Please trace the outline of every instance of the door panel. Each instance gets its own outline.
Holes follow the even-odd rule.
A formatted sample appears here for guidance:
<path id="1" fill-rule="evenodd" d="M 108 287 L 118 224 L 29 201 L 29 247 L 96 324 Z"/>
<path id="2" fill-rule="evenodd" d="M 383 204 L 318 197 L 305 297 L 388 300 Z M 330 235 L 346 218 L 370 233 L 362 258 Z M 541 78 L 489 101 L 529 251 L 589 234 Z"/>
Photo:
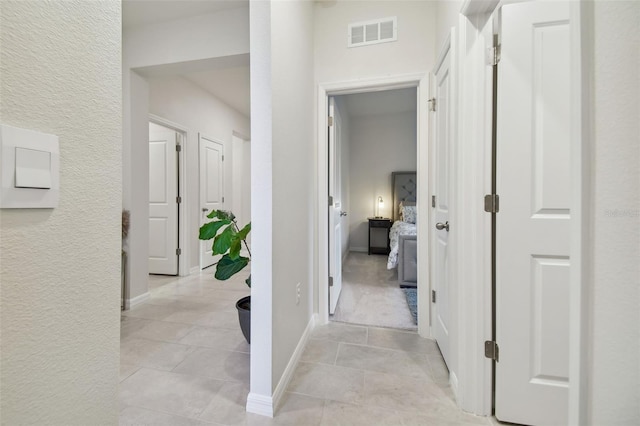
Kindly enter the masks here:
<path id="1" fill-rule="evenodd" d="M 500 197 L 500 210 L 497 215 L 496 234 L 496 336 L 499 347 L 499 360 L 496 365 L 496 417 L 501 420 L 521 424 L 566 424 L 568 407 L 569 330 L 570 210 L 570 88 L 569 2 L 531 2 L 508 5 L 502 8 L 501 59 L 498 66 L 497 169 L 497 192 Z"/>
<path id="2" fill-rule="evenodd" d="M 450 335 L 449 264 L 449 232 L 446 228 L 437 230 L 436 224 L 448 224 L 449 214 L 450 149 L 452 124 L 450 111 L 452 90 L 451 75 L 451 48 L 447 46 L 447 51 L 435 72 L 435 94 L 436 110 L 433 116 L 435 125 L 434 136 L 432 169 L 433 177 L 433 194 L 436 200 L 431 223 L 434 241 L 432 245 L 433 249 L 432 289 L 436 291 L 436 301 L 433 305 L 434 317 L 434 336 L 446 363 L 450 365 L 449 345 Z"/>
<path id="3" fill-rule="evenodd" d="M 329 289 L 330 300 L 329 307 L 329 313 L 334 315 L 341 291 L 342 283 L 342 221 L 341 212 L 342 208 L 341 191 L 341 135 L 340 131 L 341 121 L 340 115 L 334 98 L 329 98 L 329 116 L 333 118 L 333 125 L 329 127 L 329 196 L 333 198 L 333 205 L 329 206 L 329 273 L 332 278 L 332 284 Z"/>
<path id="4" fill-rule="evenodd" d="M 149 128 L 149 263 L 149 273 L 155 274 L 178 275 L 178 256 L 176 251 L 178 247 L 178 206 L 177 202 L 178 188 L 176 144 L 177 135 L 175 131 L 150 123 Z"/>
<path id="5" fill-rule="evenodd" d="M 209 221 L 207 215 L 213 210 L 217 210 L 224 209 L 224 148 L 223 144 L 200 134 L 199 139 L 200 177 L 201 225 Z M 201 267 L 206 268 L 216 263 L 220 256 L 212 256 L 212 250 L 213 240 L 201 241 Z"/>

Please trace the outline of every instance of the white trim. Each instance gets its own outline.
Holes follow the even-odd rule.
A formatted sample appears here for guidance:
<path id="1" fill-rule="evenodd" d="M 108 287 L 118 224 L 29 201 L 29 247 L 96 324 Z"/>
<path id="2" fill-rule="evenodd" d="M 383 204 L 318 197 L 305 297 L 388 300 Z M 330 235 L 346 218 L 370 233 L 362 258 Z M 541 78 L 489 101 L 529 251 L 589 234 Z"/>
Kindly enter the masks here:
<path id="1" fill-rule="evenodd" d="M 274 414 L 274 410 L 273 397 L 269 397 L 251 392 L 250 392 L 247 397 L 246 412 L 252 413 L 273 418 Z"/>
<path id="2" fill-rule="evenodd" d="M 569 334 L 569 378 L 568 425 L 588 424 L 588 364 L 589 360 L 588 341 L 589 326 L 588 319 L 589 300 L 591 253 L 589 246 L 590 237 L 591 178 L 593 121 L 592 74 L 593 30 L 593 4 L 589 2 L 575 2 L 570 5 L 571 84 L 571 170 L 572 188 L 570 257 L 571 261 L 570 283 Z"/>
<path id="3" fill-rule="evenodd" d="M 189 273 L 191 275 L 195 274 L 199 274 L 201 271 L 200 267 L 199 266 L 195 266 L 190 268 Z"/>
<path id="4" fill-rule="evenodd" d="M 454 395 L 454 399 L 457 401 L 458 405 L 460 405 L 459 382 L 455 372 L 451 372 L 449 378 L 449 383 L 451 387 L 451 389 Z"/>
<path id="5" fill-rule="evenodd" d="M 125 310 L 129 310 L 145 302 L 150 299 L 150 292 L 146 292 L 138 296 L 131 299 L 126 299 L 125 302 Z"/>
<path id="6" fill-rule="evenodd" d="M 274 411 L 278 408 L 281 400 L 292 378 L 296 368 L 303 353 L 310 337 L 315 327 L 317 318 L 317 314 L 313 314 L 306 327 L 282 375 L 280 380 L 276 386 L 273 395 L 273 405 Z"/>
<path id="7" fill-rule="evenodd" d="M 318 313 L 317 324 L 325 324 L 329 322 L 328 289 L 328 219 L 326 212 L 328 172 L 327 125 L 328 96 L 416 87 L 419 107 L 417 129 L 418 133 L 418 169 L 428 170 L 428 152 L 420 151 L 419 146 L 427 141 L 428 119 L 422 111 L 426 111 L 426 100 L 428 92 L 426 73 L 414 73 L 387 77 L 382 77 L 339 82 L 323 83 L 318 84 L 317 101 L 317 160 L 317 203 L 318 213 L 315 218 L 315 229 L 317 229 L 317 237 L 315 248 L 318 277 L 317 299 Z M 418 293 L 430 294 L 428 267 L 422 267 L 418 265 L 418 275 L 419 289 Z M 428 175 L 418 173 L 418 187 L 423 189 L 423 195 L 419 198 L 426 202 L 429 186 Z M 418 297 L 418 311 L 423 318 L 429 318 L 429 298 Z M 423 256 L 419 246 L 427 247 L 429 232 L 418 233 L 418 256 Z M 418 325 L 419 334 L 424 337 L 430 336 L 430 328 L 428 323 L 423 322 Z M 427 222 L 427 215 L 419 215 L 418 220 L 418 229 L 428 229 Z"/>
<path id="8" fill-rule="evenodd" d="M 149 121 L 172 129 L 181 135 L 181 142 L 182 150 L 179 156 L 180 160 L 179 183 L 179 193 L 182 201 L 179 206 L 179 239 L 178 243 L 182 254 L 180 255 L 178 273 L 179 276 L 186 276 L 190 274 L 189 266 L 191 263 L 191 257 L 189 239 L 190 231 L 189 233 L 190 226 L 187 206 L 189 201 L 187 187 L 187 177 L 188 173 L 187 162 L 188 139 L 189 131 L 187 127 L 181 125 L 154 114 L 149 114 Z"/>

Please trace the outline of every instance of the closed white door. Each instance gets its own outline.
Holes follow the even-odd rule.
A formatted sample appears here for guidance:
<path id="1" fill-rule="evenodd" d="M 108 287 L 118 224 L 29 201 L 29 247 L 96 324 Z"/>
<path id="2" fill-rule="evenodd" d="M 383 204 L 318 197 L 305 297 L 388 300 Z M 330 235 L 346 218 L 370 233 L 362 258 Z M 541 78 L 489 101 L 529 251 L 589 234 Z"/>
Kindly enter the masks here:
<path id="1" fill-rule="evenodd" d="M 177 201 L 178 193 L 177 160 L 176 147 L 179 135 L 174 131 L 150 122 L 149 127 L 149 262 L 149 273 L 155 274 L 178 275 L 178 205 Z"/>
<path id="2" fill-rule="evenodd" d="M 200 180 L 201 225 L 211 220 L 206 217 L 213 210 L 217 210 L 224 209 L 224 148 L 223 144 L 205 136 L 200 133 L 199 138 Z M 213 240 L 201 241 L 201 268 L 209 267 L 218 261 L 219 256 L 212 256 L 212 248 Z"/>
<path id="3" fill-rule="evenodd" d="M 330 277 L 329 288 L 330 301 L 329 308 L 330 314 L 334 314 L 336 309 L 341 291 L 342 283 L 342 219 L 341 184 L 340 125 L 341 121 L 338 109 L 335 103 L 335 99 L 331 97 L 329 100 L 329 115 L 330 119 L 333 123 L 329 126 L 329 196 L 331 200 L 328 213 L 329 217 L 329 271 Z"/>
<path id="4" fill-rule="evenodd" d="M 433 333 L 445 361 L 449 366 L 450 362 L 449 347 L 450 343 L 449 254 L 450 174 L 450 147 L 453 126 L 451 122 L 452 78 L 451 60 L 452 54 L 450 42 L 443 53 L 441 61 L 436 68 L 434 74 L 434 87 L 435 110 L 432 115 L 434 126 L 432 159 L 433 195 L 436 200 L 432 204 L 433 213 L 431 217 L 432 253 L 432 291 L 433 323 Z"/>
<path id="5" fill-rule="evenodd" d="M 568 413 L 570 230 L 571 223 L 570 156 L 570 42 L 569 2 L 532 2 L 507 5 L 502 8 L 501 59 L 498 66 L 497 167 L 497 192 L 501 200 L 497 217 L 496 336 L 500 358 L 496 364 L 496 417 L 502 421 L 533 425 L 567 425 Z"/>

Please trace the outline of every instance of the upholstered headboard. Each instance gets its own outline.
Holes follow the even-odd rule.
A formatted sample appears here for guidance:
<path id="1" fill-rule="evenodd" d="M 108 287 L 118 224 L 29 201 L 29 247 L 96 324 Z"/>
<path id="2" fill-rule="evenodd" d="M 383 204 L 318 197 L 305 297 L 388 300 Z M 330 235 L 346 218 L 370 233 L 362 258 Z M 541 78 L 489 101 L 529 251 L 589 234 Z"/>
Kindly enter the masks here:
<path id="1" fill-rule="evenodd" d="M 392 217 L 393 221 L 399 220 L 399 206 L 402 201 L 415 204 L 417 195 L 417 184 L 416 171 L 412 172 L 392 172 L 392 193 L 393 201 L 392 210 L 393 208 Z"/>

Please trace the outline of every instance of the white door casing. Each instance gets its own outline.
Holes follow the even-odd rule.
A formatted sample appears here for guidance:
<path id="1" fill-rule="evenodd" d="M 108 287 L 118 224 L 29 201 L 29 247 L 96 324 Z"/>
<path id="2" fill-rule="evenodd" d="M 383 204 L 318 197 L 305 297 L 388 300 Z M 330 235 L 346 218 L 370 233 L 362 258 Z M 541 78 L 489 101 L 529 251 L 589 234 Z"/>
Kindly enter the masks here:
<path id="1" fill-rule="evenodd" d="M 176 146 L 178 142 L 179 134 L 173 130 L 158 125 L 153 123 L 149 123 L 149 273 L 155 274 L 178 275 L 178 205 L 177 200 L 178 192 L 177 159 Z"/>
<path id="2" fill-rule="evenodd" d="M 433 149 L 431 160 L 432 182 L 432 194 L 435 198 L 435 207 L 432 203 L 431 232 L 432 259 L 431 280 L 432 289 L 435 293 L 435 304 L 432 298 L 433 318 L 433 333 L 445 361 L 449 366 L 451 361 L 449 348 L 450 344 L 450 289 L 449 234 L 450 196 L 450 164 L 451 160 L 450 149 L 453 127 L 451 120 L 452 84 L 452 71 L 451 67 L 452 45 L 450 38 L 441 55 L 440 60 L 434 71 L 435 91 L 432 98 L 435 99 L 435 109 L 433 113 L 434 133 Z"/>
<path id="3" fill-rule="evenodd" d="M 217 210 L 224 209 L 224 145 L 220 142 L 199 133 L 199 154 L 200 166 L 199 170 L 200 178 L 200 208 L 201 225 L 209 221 L 207 215 L 213 210 Z M 217 262 L 219 256 L 212 256 L 212 240 L 201 241 L 201 259 L 200 264 L 202 269 L 210 266 Z"/>
<path id="4" fill-rule="evenodd" d="M 341 211 L 342 207 L 341 194 L 341 168 L 340 155 L 341 149 L 340 116 L 334 97 L 329 97 L 329 116 L 333 122 L 328 128 L 329 138 L 329 196 L 332 201 L 329 206 L 328 210 L 329 220 L 329 274 L 331 278 L 329 284 L 329 313 L 334 315 L 340 294 L 342 285 L 342 249 L 341 244 L 342 240 Z"/>
<path id="5" fill-rule="evenodd" d="M 497 191 L 500 201 L 496 232 L 497 249 L 496 268 L 496 338 L 499 349 L 499 359 L 496 365 L 496 417 L 503 421 L 525 424 L 566 424 L 568 411 L 569 341 L 569 294 L 571 203 L 570 146 L 570 45 L 569 2 L 530 2 L 507 5 L 502 8 L 501 59 L 498 65 L 497 168 Z"/>

